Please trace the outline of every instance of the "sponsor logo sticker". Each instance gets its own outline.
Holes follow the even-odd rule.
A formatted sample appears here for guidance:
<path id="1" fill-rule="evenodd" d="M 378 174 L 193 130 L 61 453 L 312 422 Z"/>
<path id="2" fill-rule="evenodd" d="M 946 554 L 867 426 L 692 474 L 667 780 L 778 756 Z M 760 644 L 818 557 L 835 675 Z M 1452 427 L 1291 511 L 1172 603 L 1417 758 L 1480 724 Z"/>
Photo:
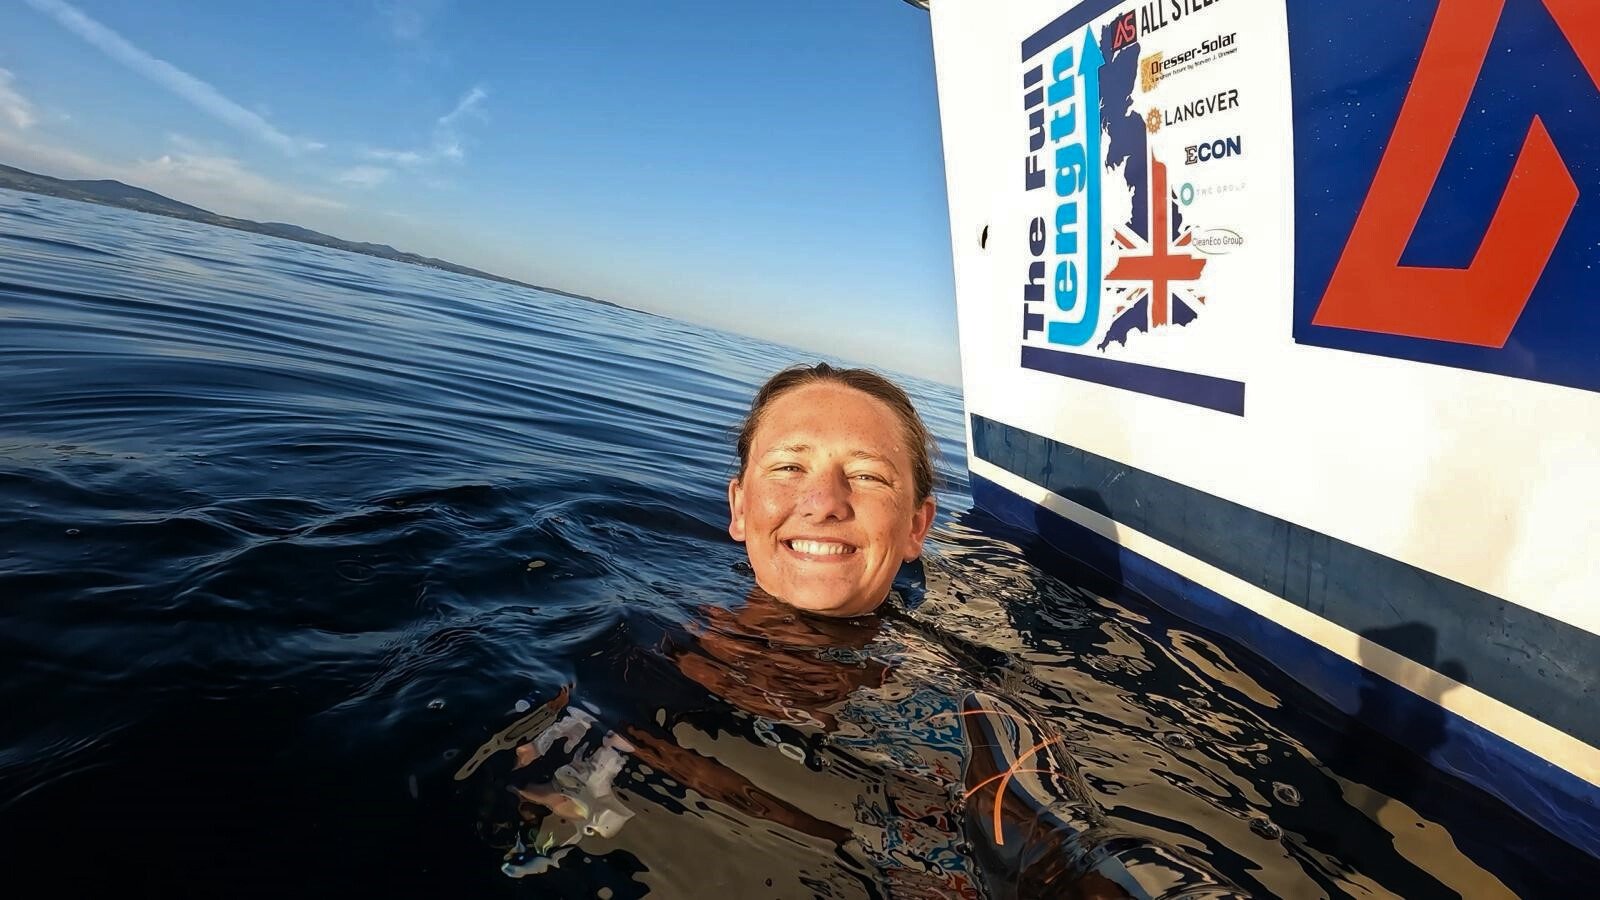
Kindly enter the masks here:
<path id="1" fill-rule="evenodd" d="M 1218 34 L 1180 52 L 1170 53 L 1158 51 L 1140 59 L 1140 87 L 1143 92 L 1150 92 L 1163 81 L 1194 70 L 1204 65 L 1232 54 L 1238 50 L 1239 41 L 1237 32 Z"/>
<path id="2" fill-rule="evenodd" d="M 1190 243 L 1198 252 L 1211 256 L 1226 255 L 1244 245 L 1244 238 L 1235 230 L 1224 228 L 1211 228 L 1194 233 Z"/>
<path id="3" fill-rule="evenodd" d="M 1241 136 L 1237 135 L 1203 142 L 1185 147 L 1185 165 L 1201 164 L 1216 160 L 1243 155 Z"/>

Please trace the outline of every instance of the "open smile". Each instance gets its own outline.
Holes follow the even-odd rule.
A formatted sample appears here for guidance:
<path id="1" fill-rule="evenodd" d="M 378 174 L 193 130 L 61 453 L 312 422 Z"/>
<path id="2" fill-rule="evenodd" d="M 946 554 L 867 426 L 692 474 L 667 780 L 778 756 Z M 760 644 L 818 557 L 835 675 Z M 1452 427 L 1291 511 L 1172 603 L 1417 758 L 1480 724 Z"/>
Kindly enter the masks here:
<path id="1" fill-rule="evenodd" d="M 825 562 L 835 562 L 848 560 L 855 554 L 857 548 L 850 544 L 838 541 L 796 538 L 782 541 L 783 546 L 795 555 L 807 560 Z"/>

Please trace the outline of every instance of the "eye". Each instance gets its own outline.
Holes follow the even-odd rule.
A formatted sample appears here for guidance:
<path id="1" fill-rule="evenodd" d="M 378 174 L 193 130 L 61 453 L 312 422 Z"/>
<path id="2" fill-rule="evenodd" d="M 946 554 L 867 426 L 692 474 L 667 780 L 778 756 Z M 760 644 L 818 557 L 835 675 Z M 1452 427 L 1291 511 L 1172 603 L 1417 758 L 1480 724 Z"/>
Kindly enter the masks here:
<path id="1" fill-rule="evenodd" d="M 855 479 L 861 479 L 874 482 L 883 483 L 887 483 L 886 479 L 874 473 L 866 472 L 853 474 L 851 477 Z"/>

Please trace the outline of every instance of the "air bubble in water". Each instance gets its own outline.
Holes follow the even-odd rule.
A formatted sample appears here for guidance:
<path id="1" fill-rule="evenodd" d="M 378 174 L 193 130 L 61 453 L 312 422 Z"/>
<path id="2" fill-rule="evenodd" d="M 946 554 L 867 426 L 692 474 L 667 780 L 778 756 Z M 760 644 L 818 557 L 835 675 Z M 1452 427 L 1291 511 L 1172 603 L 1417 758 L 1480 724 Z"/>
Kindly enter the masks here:
<path id="1" fill-rule="evenodd" d="M 1282 829 L 1264 816 L 1257 815 L 1251 818 L 1250 827 L 1253 832 L 1264 838 L 1275 840 L 1282 836 Z"/>
<path id="2" fill-rule="evenodd" d="M 1174 732 L 1163 735 L 1162 740 L 1166 745 L 1175 749 L 1193 749 L 1195 746 L 1195 740 L 1186 734 Z"/>
<path id="3" fill-rule="evenodd" d="M 1276 782 L 1272 786 L 1272 793 L 1279 802 L 1289 806 L 1298 806 L 1301 802 L 1301 795 L 1297 788 L 1286 783 Z"/>

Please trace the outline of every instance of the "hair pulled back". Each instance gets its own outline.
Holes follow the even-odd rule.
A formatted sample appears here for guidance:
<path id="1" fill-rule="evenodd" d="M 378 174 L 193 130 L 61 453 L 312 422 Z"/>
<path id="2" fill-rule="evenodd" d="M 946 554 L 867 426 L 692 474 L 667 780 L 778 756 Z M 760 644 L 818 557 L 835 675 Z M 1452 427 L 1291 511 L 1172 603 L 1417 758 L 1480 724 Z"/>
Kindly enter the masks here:
<path id="1" fill-rule="evenodd" d="M 825 362 L 812 365 L 794 365 L 775 374 L 759 389 L 739 430 L 737 441 L 740 478 L 747 467 L 754 436 L 768 407 L 781 396 L 795 389 L 812 384 L 836 384 L 860 391 L 882 402 L 892 410 L 899 421 L 912 463 L 913 480 L 918 503 L 931 496 L 934 483 L 933 455 L 937 453 L 936 444 L 905 391 L 886 377 L 867 369 L 834 367 Z"/>

